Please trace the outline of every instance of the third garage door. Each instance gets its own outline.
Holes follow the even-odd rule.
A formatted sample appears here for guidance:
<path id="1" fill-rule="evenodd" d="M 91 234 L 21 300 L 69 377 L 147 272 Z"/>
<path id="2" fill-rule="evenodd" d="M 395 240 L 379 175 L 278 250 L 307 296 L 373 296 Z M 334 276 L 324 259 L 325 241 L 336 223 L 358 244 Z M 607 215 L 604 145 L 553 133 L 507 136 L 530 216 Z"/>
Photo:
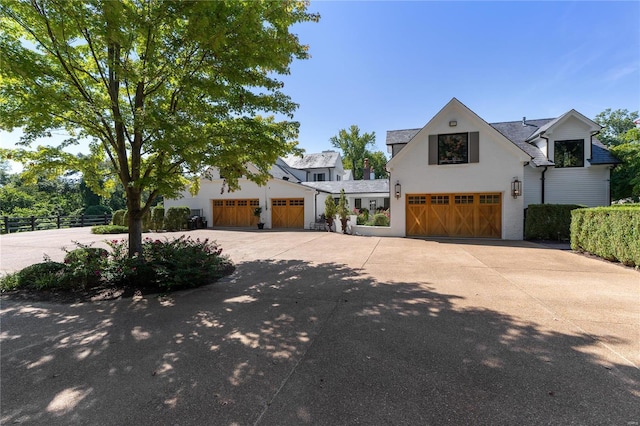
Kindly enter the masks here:
<path id="1" fill-rule="evenodd" d="M 296 198 L 294 199 L 271 199 L 272 209 L 272 228 L 304 228 L 304 198 Z"/>
<path id="2" fill-rule="evenodd" d="M 472 194 L 408 194 L 406 209 L 406 232 L 408 236 L 433 236 L 501 238 L 501 193 L 474 193 Z"/>

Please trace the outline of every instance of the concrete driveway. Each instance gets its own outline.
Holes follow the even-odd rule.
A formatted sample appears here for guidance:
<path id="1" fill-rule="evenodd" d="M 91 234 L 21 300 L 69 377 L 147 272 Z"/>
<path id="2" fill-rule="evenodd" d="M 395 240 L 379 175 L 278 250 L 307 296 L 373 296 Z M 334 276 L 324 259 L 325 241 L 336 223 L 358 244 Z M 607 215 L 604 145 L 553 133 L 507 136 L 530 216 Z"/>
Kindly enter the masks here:
<path id="1" fill-rule="evenodd" d="M 167 296 L 67 305 L 19 302 L 3 298 L 1 310 L 1 424 L 92 424 L 339 425 L 513 424 L 640 425 L 640 272 L 587 257 L 526 242 L 452 240 L 442 241 L 347 236 L 320 232 L 226 231 L 198 230 L 191 235 L 216 239 L 239 266 L 233 275 L 214 285 Z M 101 239 L 84 228 L 2 236 L 0 243 L 4 271 L 41 260 L 43 250 L 54 259 L 62 258 L 61 245 Z"/>

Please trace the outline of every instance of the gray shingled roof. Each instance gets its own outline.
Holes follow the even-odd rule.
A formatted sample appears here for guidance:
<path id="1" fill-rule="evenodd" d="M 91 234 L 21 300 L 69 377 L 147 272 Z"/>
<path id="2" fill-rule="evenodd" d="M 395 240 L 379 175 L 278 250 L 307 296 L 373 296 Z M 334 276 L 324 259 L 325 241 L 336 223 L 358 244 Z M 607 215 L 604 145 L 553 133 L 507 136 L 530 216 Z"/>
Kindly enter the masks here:
<path id="1" fill-rule="evenodd" d="M 278 179 L 287 180 L 291 182 L 298 183 L 301 181 L 292 174 L 288 172 L 285 168 L 282 167 L 276 164 L 271 167 L 270 173 L 273 178 Z"/>
<path id="2" fill-rule="evenodd" d="M 344 189 L 346 194 L 353 194 L 376 193 L 387 195 L 389 194 L 389 179 L 376 179 L 374 180 L 353 180 L 333 181 L 311 182 L 301 182 L 302 185 L 314 188 L 321 191 L 336 194 L 340 193 L 340 189 Z"/>
<path id="3" fill-rule="evenodd" d="M 526 125 L 522 125 L 522 121 L 517 121 L 494 123 L 488 123 L 494 128 L 526 153 L 532 157 L 533 164 L 537 166 L 550 166 L 554 165 L 553 161 L 549 160 L 539 148 L 527 142 L 528 139 L 546 129 L 558 121 L 563 116 L 556 118 L 526 120 Z M 606 148 L 604 145 L 594 138 L 592 145 L 592 155 L 591 164 L 614 164 L 621 163 Z M 407 129 L 401 130 L 387 131 L 387 145 L 407 143 L 422 129 Z"/>
<path id="4" fill-rule="evenodd" d="M 532 162 L 537 166 L 552 166 L 554 163 L 548 159 L 540 149 L 526 141 L 533 133 L 539 133 L 540 128 L 555 120 L 553 119 L 536 119 L 534 120 L 526 120 L 526 125 L 522 125 L 522 121 L 516 121 L 496 123 L 491 123 L 490 125 L 525 152 L 532 157 Z"/>
<path id="5" fill-rule="evenodd" d="M 397 130 L 387 131 L 386 144 L 387 145 L 400 144 L 407 143 L 422 129 L 418 128 L 419 129 L 415 129 Z"/>
<path id="6" fill-rule="evenodd" d="M 327 168 L 336 167 L 339 160 L 339 153 L 335 151 L 325 151 L 321 153 L 306 154 L 302 157 L 294 156 L 289 156 L 282 159 L 289 167 L 297 169 L 304 169 Z"/>
<path id="7" fill-rule="evenodd" d="M 613 155 L 598 139 L 594 138 L 592 140 L 592 155 L 590 163 L 594 165 L 601 164 L 619 164 L 622 162 Z"/>

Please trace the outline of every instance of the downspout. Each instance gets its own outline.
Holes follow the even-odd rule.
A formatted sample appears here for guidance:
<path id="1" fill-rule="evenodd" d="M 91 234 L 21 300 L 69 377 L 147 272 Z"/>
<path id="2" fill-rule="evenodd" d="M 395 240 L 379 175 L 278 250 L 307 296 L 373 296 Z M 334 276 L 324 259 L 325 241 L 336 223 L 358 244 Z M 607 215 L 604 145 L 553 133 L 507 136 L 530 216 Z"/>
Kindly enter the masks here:
<path id="1" fill-rule="evenodd" d="M 548 166 L 545 166 L 544 169 L 541 174 L 541 204 L 545 204 L 545 174 L 548 168 Z"/>

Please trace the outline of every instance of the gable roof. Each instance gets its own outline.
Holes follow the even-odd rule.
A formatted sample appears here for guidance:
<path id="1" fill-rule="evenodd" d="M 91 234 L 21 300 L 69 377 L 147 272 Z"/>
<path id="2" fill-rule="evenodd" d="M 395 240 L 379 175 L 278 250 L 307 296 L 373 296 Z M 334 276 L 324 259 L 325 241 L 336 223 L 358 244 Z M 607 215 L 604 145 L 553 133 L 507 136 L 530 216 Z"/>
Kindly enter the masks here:
<path id="1" fill-rule="evenodd" d="M 389 195 L 389 179 L 374 179 L 372 180 L 353 180 L 333 181 L 311 182 L 301 182 L 302 185 L 314 188 L 320 191 L 335 194 L 339 194 L 341 189 L 344 189 L 346 194 L 354 194 L 377 193 L 383 195 Z"/>
<path id="2" fill-rule="evenodd" d="M 557 118 L 536 119 L 521 121 L 523 120 L 494 123 L 487 123 L 492 127 L 531 157 L 531 162 L 536 166 L 553 166 L 554 162 L 547 158 L 545 154 L 536 146 L 528 142 L 540 135 L 565 118 L 571 115 L 576 116 L 591 125 L 593 129 L 600 128 L 599 125 L 573 109 Z M 592 152 L 590 164 L 616 164 L 620 163 L 601 142 L 594 138 L 592 140 Z M 408 144 L 423 128 L 417 129 L 408 129 L 387 131 L 386 145 L 403 144 Z"/>
<path id="3" fill-rule="evenodd" d="M 302 157 L 292 155 L 282 159 L 289 167 L 297 169 L 335 168 L 340 160 L 340 154 L 335 151 L 324 151 L 320 153 L 306 154 Z"/>

